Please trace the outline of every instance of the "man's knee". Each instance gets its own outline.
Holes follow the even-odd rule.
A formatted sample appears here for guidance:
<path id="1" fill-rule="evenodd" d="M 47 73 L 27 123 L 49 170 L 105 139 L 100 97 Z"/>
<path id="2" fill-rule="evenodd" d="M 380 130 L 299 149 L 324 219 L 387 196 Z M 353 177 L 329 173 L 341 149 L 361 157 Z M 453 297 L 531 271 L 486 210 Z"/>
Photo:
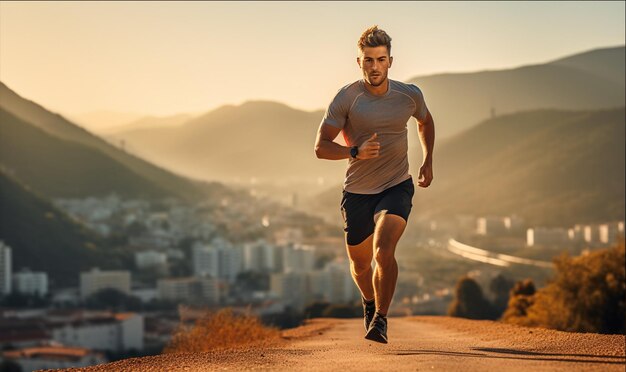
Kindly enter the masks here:
<path id="1" fill-rule="evenodd" d="M 382 245 L 377 245 L 375 249 L 375 260 L 378 266 L 385 267 L 391 265 L 395 262 L 395 257 L 394 255 L 395 247 L 386 246 Z"/>
<path id="2" fill-rule="evenodd" d="M 351 267 L 352 271 L 356 276 L 360 276 L 366 274 L 371 268 L 371 261 L 367 262 L 364 260 L 360 261 L 351 261 Z"/>

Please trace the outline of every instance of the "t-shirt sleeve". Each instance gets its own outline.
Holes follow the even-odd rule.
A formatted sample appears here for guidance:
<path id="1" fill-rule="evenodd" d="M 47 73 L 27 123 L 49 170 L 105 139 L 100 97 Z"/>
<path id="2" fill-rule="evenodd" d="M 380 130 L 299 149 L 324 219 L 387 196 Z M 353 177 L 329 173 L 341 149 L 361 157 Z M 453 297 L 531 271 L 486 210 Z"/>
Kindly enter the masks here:
<path id="1" fill-rule="evenodd" d="M 344 89 L 341 89 L 336 95 L 331 102 L 328 107 L 322 120 L 321 124 L 327 124 L 337 128 L 343 129 L 347 119 L 348 115 L 349 107 L 347 107 L 345 94 Z"/>
<path id="2" fill-rule="evenodd" d="M 411 96 L 415 102 L 416 106 L 415 111 L 412 116 L 416 118 L 419 122 L 423 122 L 426 119 L 428 111 L 422 92 L 417 86 L 413 84 L 409 84 L 410 89 L 411 93 Z"/>

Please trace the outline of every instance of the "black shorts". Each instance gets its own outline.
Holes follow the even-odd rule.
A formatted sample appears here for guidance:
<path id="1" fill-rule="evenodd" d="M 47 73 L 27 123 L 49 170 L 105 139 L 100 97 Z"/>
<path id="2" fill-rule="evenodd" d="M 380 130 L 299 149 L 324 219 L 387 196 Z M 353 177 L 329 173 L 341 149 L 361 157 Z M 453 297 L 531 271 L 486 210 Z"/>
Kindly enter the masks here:
<path id="1" fill-rule="evenodd" d="M 343 191 L 343 197 L 341 203 L 341 210 L 344 221 L 344 228 L 348 245 L 356 245 L 362 242 L 366 239 L 374 232 L 375 226 L 374 216 L 379 212 L 385 210 L 387 214 L 399 215 L 407 222 L 412 206 L 412 198 L 414 194 L 414 185 L 411 177 L 399 184 L 385 190 L 377 194 L 357 194 Z"/>

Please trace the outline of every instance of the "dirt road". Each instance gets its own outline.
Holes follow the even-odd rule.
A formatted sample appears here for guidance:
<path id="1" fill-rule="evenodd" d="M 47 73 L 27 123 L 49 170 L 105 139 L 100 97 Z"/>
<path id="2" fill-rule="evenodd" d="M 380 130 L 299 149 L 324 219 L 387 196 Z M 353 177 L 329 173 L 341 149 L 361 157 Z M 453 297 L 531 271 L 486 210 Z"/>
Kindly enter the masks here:
<path id="1" fill-rule="evenodd" d="M 420 316 L 407 318 L 389 318 L 389 344 L 383 345 L 363 339 L 364 330 L 360 319 L 318 319 L 303 327 L 285 332 L 283 340 L 267 347 L 224 352 L 168 355 L 125 360 L 82 370 L 93 371 L 195 371 L 220 370 L 250 370 L 255 369 L 293 371 L 534 371 L 625 371 L 625 336 L 571 333 L 509 325 L 491 321 L 479 321 L 437 316 Z"/>

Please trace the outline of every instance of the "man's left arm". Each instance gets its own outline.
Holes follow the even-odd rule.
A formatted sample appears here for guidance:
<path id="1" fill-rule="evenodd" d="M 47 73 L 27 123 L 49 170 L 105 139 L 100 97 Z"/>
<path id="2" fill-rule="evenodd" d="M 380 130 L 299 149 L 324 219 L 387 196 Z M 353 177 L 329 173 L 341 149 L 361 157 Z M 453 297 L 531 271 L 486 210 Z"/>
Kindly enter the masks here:
<path id="1" fill-rule="evenodd" d="M 431 184 L 433 177 L 433 168 L 432 164 L 435 136 L 435 128 L 433 118 L 428 110 L 427 114 L 423 121 L 418 121 L 418 131 L 422 148 L 424 159 L 419 171 L 418 182 L 418 186 L 426 188 Z"/>

